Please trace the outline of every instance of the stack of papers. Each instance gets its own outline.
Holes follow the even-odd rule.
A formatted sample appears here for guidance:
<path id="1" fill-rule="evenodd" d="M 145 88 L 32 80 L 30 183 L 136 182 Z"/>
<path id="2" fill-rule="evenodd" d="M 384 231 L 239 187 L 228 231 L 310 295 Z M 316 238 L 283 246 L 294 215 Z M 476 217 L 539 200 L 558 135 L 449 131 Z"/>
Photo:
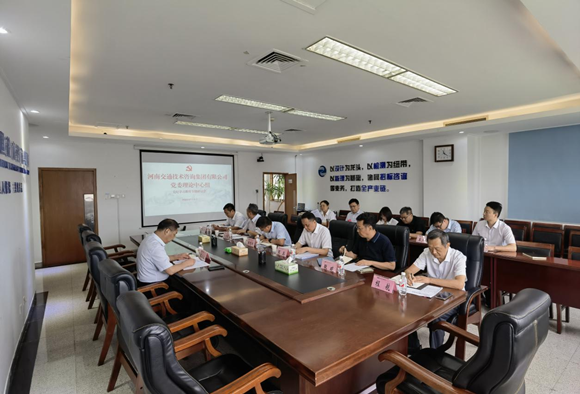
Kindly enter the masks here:
<path id="1" fill-rule="evenodd" d="M 424 283 L 420 283 L 416 282 L 412 285 L 411 286 L 408 282 L 407 285 L 407 286 L 410 290 L 410 288 L 416 289 L 420 289 L 427 285 Z M 399 282 L 401 275 L 398 275 L 392 278 L 391 279 L 397 283 Z"/>
<path id="2" fill-rule="evenodd" d="M 310 253 L 303 253 L 301 254 L 296 254 L 296 259 L 301 260 L 307 260 L 312 258 L 320 256 L 318 254 Z"/>
<path id="3" fill-rule="evenodd" d="M 420 289 L 410 288 L 407 289 L 408 294 L 413 294 L 419 296 L 430 298 L 434 297 L 437 294 L 444 288 L 435 286 L 430 285 L 428 285 Z"/>
<path id="4" fill-rule="evenodd" d="M 349 264 L 344 266 L 345 270 L 351 272 L 357 272 L 369 267 L 370 266 L 362 265 L 359 266 L 355 264 Z"/>
<path id="5" fill-rule="evenodd" d="M 199 258 L 195 257 L 195 264 L 192 266 L 183 269 L 186 270 L 191 270 L 197 268 L 201 268 L 209 266 L 209 264 L 205 262 L 200 260 Z M 185 260 L 180 260 L 182 261 L 177 261 L 174 263 L 180 263 Z"/>

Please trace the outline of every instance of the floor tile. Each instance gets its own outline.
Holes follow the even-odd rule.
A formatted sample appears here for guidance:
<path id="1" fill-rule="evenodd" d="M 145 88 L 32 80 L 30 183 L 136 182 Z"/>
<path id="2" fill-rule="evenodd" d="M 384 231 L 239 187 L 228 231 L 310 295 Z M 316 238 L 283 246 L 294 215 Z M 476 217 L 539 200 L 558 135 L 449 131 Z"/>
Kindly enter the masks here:
<path id="1" fill-rule="evenodd" d="M 541 384 L 552 389 L 565 369 L 569 362 L 560 358 L 553 358 L 539 357 L 537 353 L 526 375 L 526 381 Z"/>
<path id="2" fill-rule="evenodd" d="M 574 393 L 579 394 L 580 392 L 580 381 L 579 376 L 580 368 L 577 364 L 573 363 L 569 363 L 556 384 L 553 388 L 555 393 L 562 394 L 570 394 Z"/>

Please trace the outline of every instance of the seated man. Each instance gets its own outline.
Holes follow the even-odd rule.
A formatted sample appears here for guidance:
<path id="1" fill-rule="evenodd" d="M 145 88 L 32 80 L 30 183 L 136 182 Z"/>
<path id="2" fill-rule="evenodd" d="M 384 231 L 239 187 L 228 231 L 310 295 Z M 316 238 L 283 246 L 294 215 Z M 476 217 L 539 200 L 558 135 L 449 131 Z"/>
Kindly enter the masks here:
<path id="1" fill-rule="evenodd" d="M 394 270 L 396 266 L 396 262 L 395 251 L 388 237 L 381 233 L 377 232 L 375 228 L 376 224 L 376 219 L 374 215 L 366 213 L 357 217 L 357 231 L 359 236 L 354 244 L 352 251 L 347 251 L 345 245 L 339 249 L 340 253 L 344 253 L 348 257 L 355 259 L 360 258 L 356 265 L 365 265 L 374 267 L 385 270 Z"/>
<path id="2" fill-rule="evenodd" d="M 285 227 L 282 223 L 278 222 L 272 222 L 271 218 L 265 217 L 260 217 L 257 222 L 256 225 L 259 230 L 261 235 L 260 239 L 269 243 L 281 246 L 291 246 L 291 239 Z"/>
<path id="3" fill-rule="evenodd" d="M 336 215 L 333 211 L 329 209 L 329 202 L 326 200 L 322 200 L 319 205 L 320 209 L 313 210 L 312 213 L 313 213 L 315 217 L 319 217 L 320 218 L 323 225 L 328 226 L 329 222 L 333 220 L 336 220 Z"/>
<path id="4" fill-rule="evenodd" d="M 247 234 L 253 237 L 259 234 L 256 230 L 256 223 L 261 216 L 258 212 L 259 210 L 257 204 L 250 203 L 246 210 L 247 215 L 248 219 L 242 228 L 237 230 L 233 231 L 233 233 L 242 234 Z"/>
<path id="5" fill-rule="evenodd" d="M 297 252 L 298 254 L 305 253 L 314 253 L 323 256 L 333 257 L 331 235 L 329 229 L 317 223 L 315 216 L 311 213 L 307 212 L 302 215 L 301 219 L 304 229 L 296 246 Z M 306 248 L 305 245 L 309 245 Z"/>
<path id="6" fill-rule="evenodd" d="M 235 207 L 232 203 L 228 203 L 222 208 L 227 218 L 225 226 L 213 225 L 213 229 L 221 231 L 226 231 L 231 228 L 233 230 L 237 230 L 243 228 L 246 221 L 246 218 L 241 213 L 236 211 Z"/>
<path id="7" fill-rule="evenodd" d="M 483 237 L 485 241 L 485 252 L 513 252 L 517 251 L 517 247 L 514 235 L 510 227 L 505 222 L 498 220 L 503 206 L 498 202 L 491 201 L 487 203 L 483 213 L 483 220 L 478 222 L 474 229 L 473 234 Z"/>
<path id="8" fill-rule="evenodd" d="M 358 216 L 364 213 L 365 212 L 360 209 L 359 201 L 354 198 L 349 201 L 349 205 L 351 212 L 348 213 L 346 218 L 345 220 L 349 222 L 356 222 Z"/>
<path id="9" fill-rule="evenodd" d="M 408 279 L 408 284 L 419 283 L 425 283 L 448 288 L 463 290 L 465 286 L 466 279 L 466 256 L 461 252 L 450 247 L 449 236 L 441 230 L 436 229 L 430 232 L 427 237 L 428 246 L 412 265 L 405 271 Z M 442 330 L 430 331 L 430 347 L 435 349 L 443 344 L 444 334 Z M 416 331 L 409 336 L 409 349 L 414 350 L 418 350 L 420 346 Z M 439 321 L 449 319 L 457 313 L 458 306 L 431 322 L 433 324 Z M 413 276 L 421 270 L 426 270 L 428 276 Z"/>
<path id="10" fill-rule="evenodd" d="M 431 215 L 430 219 L 431 227 L 427 230 L 427 234 L 436 229 L 442 230 L 447 233 L 451 232 L 454 233 L 462 233 L 462 229 L 459 223 L 453 220 L 446 218 L 441 212 L 435 212 Z"/>
<path id="11" fill-rule="evenodd" d="M 165 250 L 165 245 L 173 240 L 178 231 L 179 225 L 175 220 L 169 219 L 165 219 L 159 223 L 155 232 L 147 236 L 141 243 L 137 252 L 137 278 L 139 286 L 164 281 L 170 276 L 186 268 L 194 265 L 195 261 L 186 253 L 168 256 Z M 177 265 L 170 262 L 177 260 L 185 260 Z"/>
<path id="12" fill-rule="evenodd" d="M 404 207 L 400 209 L 400 219 L 398 225 L 408 227 L 410 230 L 410 238 L 413 239 L 418 238 L 416 237 L 425 233 L 425 229 L 424 222 L 418 217 L 414 217 L 411 207 Z"/>

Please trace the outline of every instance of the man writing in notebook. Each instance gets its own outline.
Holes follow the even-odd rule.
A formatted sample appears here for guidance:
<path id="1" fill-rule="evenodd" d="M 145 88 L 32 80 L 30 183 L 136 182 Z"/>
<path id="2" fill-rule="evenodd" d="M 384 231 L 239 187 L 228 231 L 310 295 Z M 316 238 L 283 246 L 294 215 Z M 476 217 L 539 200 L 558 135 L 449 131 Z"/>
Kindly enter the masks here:
<path id="1" fill-rule="evenodd" d="M 376 231 L 376 217 L 368 213 L 364 213 L 357 217 L 357 232 L 359 236 L 355 242 L 352 251 L 348 251 L 344 245 L 340 249 L 340 253 L 344 253 L 348 257 L 355 259 L 359 258 L 357 265 L 371 266 L 385 270 L 394 270 L 396 266 L 396 262 L 395 251 L 388 237 L 383 234 Z"/>
<path id="2" fill-rule="evenodd" d="M 461 252 L 450 247 L 449 237 L 447 233 L 438 229 L 430 232 L 427 236 L 427 242 L 428 246 L 412 265 L 405 271 L 410 285 L 417 283 L 423 283 L 441 287 L 463 290 L 465 286 L 466 276 L 466 256 Z M 430 331 L 430 347 L 435 349 L 443 344 L 444 332 L 440 330 L 434 331 Z M 420 349 L 420 344 L 416 332 L 409 336 L 409 347 L 410 351 Z M 442 320 L 446 320 L 454 316 L 457 312 L 457 306 L 429 324 L 431 325 Z M 413 275 L 422 270 L 426 270 L 427 276 L 416 276 Z"/>
<path id="3" fill-rule="evenodd" d="M 329 229 L 317 223 L 315 216 L 311 212 L 306 212 L 301 217 L 301 221 L 304 229 L 296 245 L 297 251 L 298 254 L 309 253 L 319 254 L 321 256 L 333 257 L 331 235 Z M 308 245 L 307 247 L 303 245 Z"/>

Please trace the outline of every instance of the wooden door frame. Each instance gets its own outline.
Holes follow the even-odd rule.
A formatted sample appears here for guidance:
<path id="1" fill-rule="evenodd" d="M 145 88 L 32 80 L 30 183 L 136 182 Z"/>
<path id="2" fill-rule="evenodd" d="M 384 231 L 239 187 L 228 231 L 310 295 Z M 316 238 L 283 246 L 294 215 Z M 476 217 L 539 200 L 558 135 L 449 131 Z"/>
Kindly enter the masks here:
<path id="1" fill-rule="evenodd" d="M 286 179 L 286 175 L 290 173 L 284 172 L 263 172 L 262 175 L 261 179 L 262 189 L 262 198 L 263 210 L 266 211 L 266 206 L 265 208 L 264 200 L 265 192 L 263 179 L 264 175 L 275 175 L 277 174 L 284 175 Z M 268 212 L 265 213 L 268 214 Z M 284 196 L 285 198 L 285 193 Z"/>
<path id="2" fill-rule="evenodd" d="M 42 263 L 42 267 L 45 268 L 45 252 L 46 254 L 45 245 L 45 233 L 43 219 L 44 214 L 43 199 L 43 186 L 42 177 L 43 173 L 53 171 L 89 171 L 93 172 L 94 207 L 95 209 L 95 233 L 99 234 L 98 233 L 98 220 L 97 187 L 97 170 L 94 168 L 66 168 L 44 167 L 38 167 L 39 185 L 39 194 L 40 216 L 41 238 Z"/>

